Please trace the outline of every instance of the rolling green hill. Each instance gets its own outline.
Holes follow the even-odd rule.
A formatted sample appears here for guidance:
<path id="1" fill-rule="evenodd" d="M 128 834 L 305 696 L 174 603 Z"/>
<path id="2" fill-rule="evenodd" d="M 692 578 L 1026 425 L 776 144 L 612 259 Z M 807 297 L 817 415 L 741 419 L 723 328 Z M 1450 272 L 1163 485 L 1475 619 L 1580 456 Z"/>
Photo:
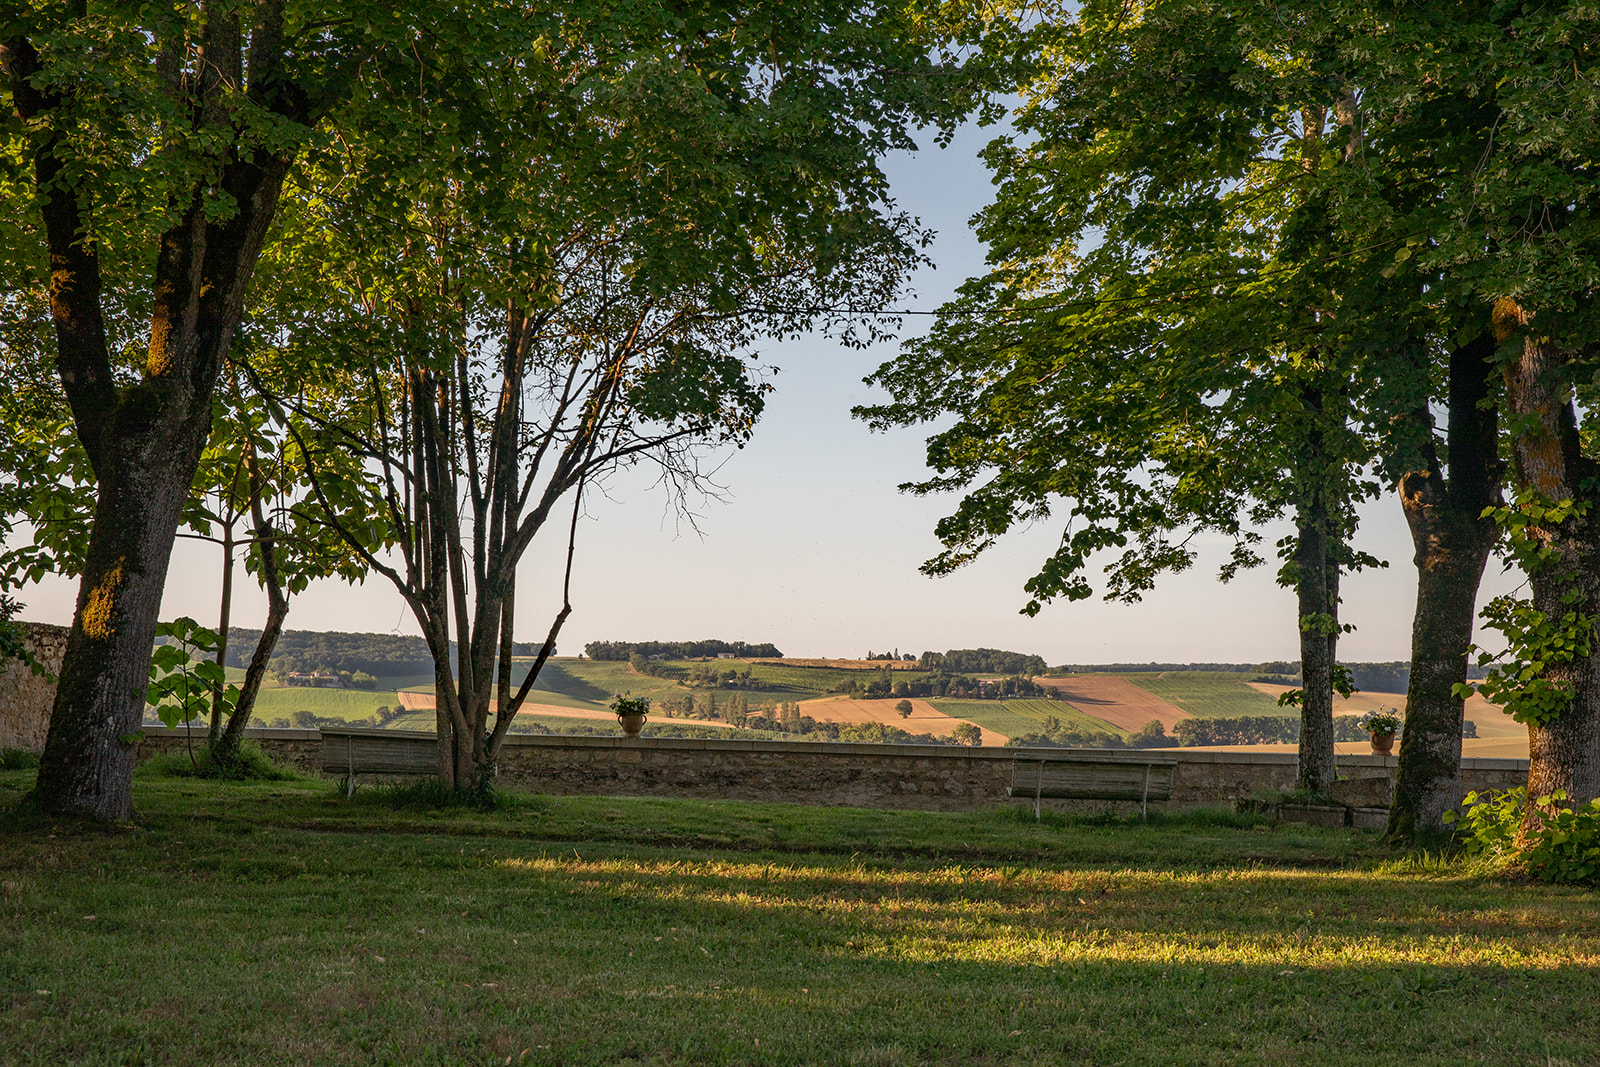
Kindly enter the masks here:
<path id="1" fill-rule="evenodd" d="M 1157 674 L 1125 674 L 1119 676 L 1197 717 L 1220 718 L 1248 716 L 1299 715 L 1298 709 L 1278 706 L 1274 698 L 1251 688 L 1245 683 L 1255 675 L 1218 672 L 1185 671 Z"/>

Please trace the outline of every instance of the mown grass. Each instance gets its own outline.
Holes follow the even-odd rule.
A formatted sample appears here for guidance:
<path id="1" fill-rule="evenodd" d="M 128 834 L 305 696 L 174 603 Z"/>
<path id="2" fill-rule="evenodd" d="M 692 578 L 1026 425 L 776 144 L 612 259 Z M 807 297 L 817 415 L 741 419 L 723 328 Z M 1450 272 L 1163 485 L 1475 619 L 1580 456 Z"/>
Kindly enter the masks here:
<path id="1" fill-rule="evenodd" d="M 1121 676 L 1141 688 L 1175 705 L 1194 716 L 1207 718 L 1253 716 L 1299 715 L 1298 709 L 1278 707 L 1274 698 L 1251 688 L 1246 682 L 1254 675 L 1205 672 L 1168 672 L 1163 678 L 1153 674 L 1129 674 Z"/>
<path id="2" fill-rule="evenodd" d="M 1136 823 L 986 813 L 940 814 L 689 801 L 512 797 L 492 810 L 434 809 L 374 790 L 346 803 L 324 782 L 224 784 L 141 778 L 135 789 L 142 822 L 120 832 L 0 825 L 0 1059 L 13 1063 L 231 1063 L 300 1062 L 640 1064 L 1280 1064 L 1593 1063 L 1599 1043 L 1600 908 L 1592 892 L 1484 879 L 1456 865 L 1393 858 L 1367 833 L 1264 827 L 1224 814 Z M 28 773 L 0 773 L 0 808 L 16 801 Z"/>

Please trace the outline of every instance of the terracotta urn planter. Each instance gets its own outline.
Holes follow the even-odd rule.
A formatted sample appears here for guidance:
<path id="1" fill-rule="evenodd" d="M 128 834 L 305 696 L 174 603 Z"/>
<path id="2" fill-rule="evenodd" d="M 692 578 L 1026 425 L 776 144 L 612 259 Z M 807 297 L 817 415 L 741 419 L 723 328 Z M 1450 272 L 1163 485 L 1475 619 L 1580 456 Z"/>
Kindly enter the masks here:
<path id="1" fill-rule="evenodd" d="M 643 727 L 647 720 L 647 715 L 640 713 L 618 714 L 618 720 L 622 727 L 625 737 L 636 738 L 640 736 Z"/>
<path id="2" fill-rule="evenodd" d="M 1396 735 L 1392 732 L 1370 732 L 1369 736 L 1372 754 L 1391 755 Z"/>

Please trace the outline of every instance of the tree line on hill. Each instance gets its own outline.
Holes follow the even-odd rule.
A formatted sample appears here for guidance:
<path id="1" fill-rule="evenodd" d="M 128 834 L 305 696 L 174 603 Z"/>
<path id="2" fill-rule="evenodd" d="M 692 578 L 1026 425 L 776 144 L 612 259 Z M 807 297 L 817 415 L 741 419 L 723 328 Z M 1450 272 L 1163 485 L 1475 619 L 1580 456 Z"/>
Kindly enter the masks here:
<path id="1" fill-rule="evenodd" d="M 954 649 L 942 653 L 925 651 L 918 660 L 920 668 L 953 674 L 972 673 L 1009 675 L 1032 677 L 1045 674 L 1048 668 L 1044 659 L 1040 656 L 990 648 Z"/>
<path id="2" fill-rule="evenodd" d="M 960 699 L 1057 698 L 1055 690 L 1038 684 L 1031 677 L 1016 675 L 995 679 L 980 679 L 965 675 L 939 671 L 930 675 L 908 678 L 901 672 L 892 672 L 885 667 L 870 681 L 853 678 L 846 678 L 838 690 L 844 694 L 863 699 L 899 697 L 944 698 Z"/>
<path id="3" fill-rule="evenodd" d="M 434 668 L 426 641 L 420 636 L 392 634 L 286 630 L 280 635 L 270 662 L 270 670 L 283 675 L 324 671 L 354 673 L 358 671 L 375 676 L 386 676 L 430 673 Z M 247 668 L 261 631 L 240 627 L 232 627 L 225 666 Z"/>
<path id="4" fill-rule="evenodd" d="M 697 641 L 643 641 L 639 642 L 593 641 L 585 645 L 584 652 L 591 659 L 602 661 L 625 661 L 636 655 L 648 659 L 683 660 L 713 657 L 726 653 L 738 658 L 782 658 L 782 652 L 772 643 L 751 644 L 741 641 L 730 642 L 708 639 Z"/>

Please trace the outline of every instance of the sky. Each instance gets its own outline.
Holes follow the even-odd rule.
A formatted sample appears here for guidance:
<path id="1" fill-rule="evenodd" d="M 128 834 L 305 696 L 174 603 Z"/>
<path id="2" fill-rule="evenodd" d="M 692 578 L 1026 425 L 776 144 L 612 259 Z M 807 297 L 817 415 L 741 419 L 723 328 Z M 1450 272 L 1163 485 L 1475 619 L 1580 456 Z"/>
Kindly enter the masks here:
<path id="1" fill-rule="evenodd" d="M 897 484 L 925 477 L 923 433 L 911 429 L 875 435 L 848 414 L 852 406 L 886 399 L 861 379 L 898 352 L 898 340 L 860 351 L 812 336 L 765 348 L 761 360 L 778 369 L 764 417 L 747 447 L 714 457 L 721 499 L 702 501 L 687 522 L 644 471 L 623 472 L 586 503 L 573 570 L 573 612 L 558 641 L 559 654 L 576 655 L 588 641 L 721 639 L 774 643 L 787 656 L 845 658 L 873 652 L 995 647 L 1042 655 L 1051 664 L 1129 662 L 1255 662 L 1298 659 L 1294 596 L 1276 585 L 1271 564 L 1221 584 L 1215 576 L 1228 548 L 1221 538 L 1200 539 L 1200 560 L 1187 572 L 1166 577 L 1140 603 L 1056 602 L 1031 619 L 1018 611 L 1028 598 L 1021 587 L 1060 539 L 1059 526 L 1041 526 L 1009 536 L 955 575 L 929 579 L 917 567 L 940 549 L 932 528 L 958 498 L 918 498 L 896 492 Z M 901 307 L 934 310 L 965 278 L 983 271 L 983 249 L 970 232 L 969 218 L 993 197 L 988 175 L 977 154 L 993 132 L 967 126 L 948 147 L 898 154 L 885 161 L 896 202 L 938 233 L 929 253 L 935 265 L 918 273 Z M 1397 498 L 1391 494 L 1363 508 L 1357 546 L 1390 563 L 1388 569 L 1347 576 L 1342 582 L 1344 620 L 1357 628 L 1340 642 L 1340 659 L 1356 662 L 1407 659 L 1415 589 L 1410 542 Z M 409 611 L 384 578 L 375 575 L 359 586 L 322 582 L 292 601 L 288 629 L 418 633 Z M 161 618 L 185 615 L 216 625 L 221 553 L 213 546 L 180 539 L 172 561 Z M 541 641 L 558 606 L 562 544 L 534 547 L 521 570 L 516 640 Z M 49 579 L 19 592 L 28 620 L 69 624 L 77 583 Z M 266 599 L 240 569 L 235 590 L 234 625 L 260 627 Z M 1492 560 L 1479 603 L 1518 584 Z M 927 329 L 926 317 L 905 319 L 904 338 Z M 1290 531 L 1287 524 L 1263 529 L 1267 546 Z"/>

